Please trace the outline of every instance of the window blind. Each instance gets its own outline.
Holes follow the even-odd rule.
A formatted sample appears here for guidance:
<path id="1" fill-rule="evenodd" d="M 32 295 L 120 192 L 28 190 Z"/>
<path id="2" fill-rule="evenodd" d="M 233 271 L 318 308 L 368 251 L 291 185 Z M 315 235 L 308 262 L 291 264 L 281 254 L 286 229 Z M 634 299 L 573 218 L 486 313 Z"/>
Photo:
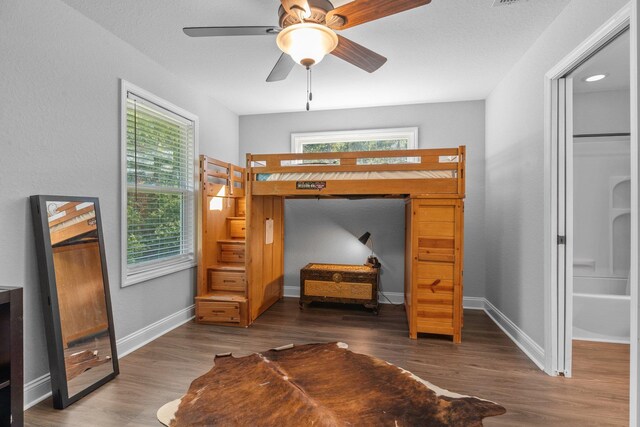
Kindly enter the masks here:
<path id="1" fill-rule="evenodd" d="M 168 266 L 194 260 L 194 187 L 194 137 L 195 127 L 193 121 L 133 93 L 127 91 L 126 108 L 126 126 L 127 238 L 127 276 L 163 266 Z"/>

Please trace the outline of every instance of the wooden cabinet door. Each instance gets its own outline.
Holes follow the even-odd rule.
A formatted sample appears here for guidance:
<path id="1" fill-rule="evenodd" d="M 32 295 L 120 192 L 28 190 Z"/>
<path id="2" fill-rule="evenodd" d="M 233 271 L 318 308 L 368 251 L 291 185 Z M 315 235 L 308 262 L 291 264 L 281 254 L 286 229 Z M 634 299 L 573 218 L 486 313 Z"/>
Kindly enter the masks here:
<path id="1" fill-rule="evenodd" d="M 416 251 L 414 258 L 414 283 L 413 290 L 416 294 L 414 298 L 415 304 L 414 309 L 417 332 L 423 332 L 453 335 L 455 343 L 460 341 L 460 335 L 462 308 L 461 276 L 462 266 L 462 201 L 454 199 L 415 199 L 414 204 L 413 238 Z"/>

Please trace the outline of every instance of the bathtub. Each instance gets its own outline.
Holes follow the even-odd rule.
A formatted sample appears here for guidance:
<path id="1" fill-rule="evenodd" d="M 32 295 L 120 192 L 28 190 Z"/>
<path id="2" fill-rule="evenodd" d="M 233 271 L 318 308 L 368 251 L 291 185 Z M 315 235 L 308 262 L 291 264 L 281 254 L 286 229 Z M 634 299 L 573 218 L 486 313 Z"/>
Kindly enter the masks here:
<path id="1" fill-rule="evenodd" d="M 630 299 L 628 287 L 628 279 L 624 278 L 596 277 L 585 277 L 575 276 L 573 285 L 574 289 L 573 298 L 573 338 L 580 340 L 620 343 L 630 343 Z"/>

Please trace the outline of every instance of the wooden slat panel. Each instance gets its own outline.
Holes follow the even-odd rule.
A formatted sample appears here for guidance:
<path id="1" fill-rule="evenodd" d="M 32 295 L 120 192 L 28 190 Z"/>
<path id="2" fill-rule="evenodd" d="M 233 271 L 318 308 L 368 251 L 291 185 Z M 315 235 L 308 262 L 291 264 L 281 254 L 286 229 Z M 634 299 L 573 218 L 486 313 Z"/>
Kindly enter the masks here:
<path id="1" fill-rule="evenodd" d="M 281 173 L 316 173 L 339 172 L 361 172 L 382 171 L 386 172 L 391 171 L 451 171 L 457 173 L 458 168 L 456 163 L 411 163 L 389 164 L 355 164 L 355 159 L 341 159 L 339 164 L 328 164 L 324 165 L 320 164 L 279 165 L 253 168 L 252 173 L 260 174 Z M 332 160 L 329 158 L 323 158 L 320 160 Z M 354 161 L 351 165 L 350 161 Z"/>
<path id="2" fill-rule="evenodd" d="M 404 279 L 405 303 L 405 308 L 410 338 L 417 339 L 417 334 L 415 318 L 415 303 L 416 293 L 414 287 L 416 282 L 415 277 L 414 258 L 417 251 L 417 239 L 413 237 L 414 230 L 413 223 L 414 213 L 413 208 L 415 202 L 411 199 L 407 199 L 405 203 L 405 275 Z"/>
<path id="3" fill-rule="evenodd" d="M 454 265 L 450 263 L 430 262 L 418 262 L 416 267 L 418 280 L 423 279 L 427 279 L 431 278 L 444 280 L 445 279 L 450 280 L 454 280 Z"/>
<path id="4" fill-rule="evenodd" d="M 246 214 L 246 198 L 242 197 L 236 199 L 236 216 L 245 216 Z"/>
<path id="5" fill-rule="evenodd" d="M 441 222 L 455 222 L 455 206 L 433 206 L 423 205 L 418 207 L 417 213 L 418 221 Z"/>
<path id="6" fill-rule="evenodd" d="M 449 262 L 453 263 L 455 259 L 455 254 L 454 256 L 453 250 L 437 250 L 422 248 L 418 248 L 418 261 L 430 261 Z"/>
<path id="7" fill-rule="evenodd" d="M 453 250 L 455 245 L 455 240 L 450 238 L 435 238 L 420 237 L 418 240 L 418 248 L 443 249 L 448 249 Z"/>
<path id="8" fill-rule="evenodd" d="M 432 319 L 419 318 L 416 320 L 418 332 L 424 333 L 428 333 L 450 335 L 454 335 L 454 327 L 446 323 L 440 323 L 436 322 Z"/>
<path id="9" fill-rule="evenodd" d="M 417 222 L 417 232 L 418 236 L 441 237 L 448 237 L 453 238 L 455 234 L 455 224 L 452 222 Z"/>
<path id="10" fill-rule="evenodd" d="M 453 294 L 454 290 L 454 285 L 452 280 L 442 279 L 417 279 L 416 289 L 418 297 L 419 298 L 423 297 L 426 293 L 433 293 L 433 289 L 438 293 L 444 293 Z"/>
<path id="11" fill-rule="evenodd" d="M 284 297 L 284 198 L 279 197 L 274 199 L 274 207 L 273 211 L 274 227 L 273 258 L 272 260 L 274 275 L 278 280 L 276 285 L 278 290 L 277 294 L 279 299 Z"/>
<path id="12" fill-rule="evenodd" d="M 445 156 L 459 156 L 459 148 L 443 148 L 441 149 L 423 149 L 401 150 L 354 152 L 313 153 L 289 153 L 267 154 L 248 154 L 248 157 L 251 162 L 258 162 L 263 163 L 269 161 L 279 162 L 285 160 L 298 160 L 302 161 L 307 160 L 330 159 L 356 158 L 386 158 L 401 157 L 399 158 L 430 156 L 436 157 Z"/>
<path id="13" fill-rule="evenodd" d="M 273 244 L 266 244 L 266 240 L 262 250 L 262 256 L 263 274 L 265 281 L 263 288 L 264 301 L 268 301 L 275 296 L 276 292 L 273 285 L 274 277 L 273 259 L 274 251 Z M 264 200 L 262 224 L 263 229 L 262 233 L 264 239 L 266 236 L 266 219 L 273 219 L 273 197 L 266 197 Z M 267 308 L 261 308 L 261 312 Z"/>
<path id="14" fill-rule="evenodd" d="M 438 179 L 397 179 L 375 180 L 358 180 L 326 181 L 327 187 L 321 190 L 297 190 L 295 181 L 275 181 L 271 182 L 261 181 L 252 181 L 252 191 L 254 196 L 263 195 L 298 196 L 367 195 L 392 195 L 415 194 L 435 195 L 457 193 L 457 179 Z"/>
<path id="15" fill-rule="evenodd" d="M 250 309 L 250 320 L 252 321 L 256 319 L 260 313 L 261 308 L 265 302 L 263 288 L 265 281 L 263 276 L 262 259 L 262 252 L 264 245 L 264 237 L 263 210 L 265 197 L 259 197 L 251 196 L 248 201 L 249 225 L 247 236 L 247 254 L 248 258 L 246 261 L 248 276 L 248 282 Z M 251 183 L 252 186 L 256 183 Z"/>
<path id="16" fill-rule="evenodd" d="M 446 294 L 432 293 L 426 293 L 423 295 L 419 295 L 417 301 L 418 307 L 425 306 L 447 306 L 452 309 L 453 305 L 453 295 L 452 293 L 447 296 Z"/>
<path id="17" fill-rule="evenodd" d="M 437 319 L 442 323 L 447 322 L 452 322 L 453 316 L 453 305 L 449 304 L 448 306 L 444 305 L 432 304 L 418 304 L 417 315 L 422 318 Z"/>

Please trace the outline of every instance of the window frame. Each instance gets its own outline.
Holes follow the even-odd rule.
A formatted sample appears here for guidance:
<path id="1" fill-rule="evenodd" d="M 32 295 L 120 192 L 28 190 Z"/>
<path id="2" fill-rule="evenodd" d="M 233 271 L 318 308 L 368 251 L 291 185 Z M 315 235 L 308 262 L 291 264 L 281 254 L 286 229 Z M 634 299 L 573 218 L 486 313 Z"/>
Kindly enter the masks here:
<path id="1" fill-rule="evenodd" d="M 344 131 L 311 132 L 303 133 L 291 133 L 291 153 L 302 153 L 303 146 L 307 144 L 330 143 L 337 143 L 359 141 L 384 140 L 407 139 L 407 150 L 417 149 L 418 145 L 418 127 L 402 127 L 404 128 L 371 129 Z"/>
<path id="2" fill-rule="evenodd" d="M 198 116 L 121 78 L 120 128 L 121 166 L 120 176 L 121 182 L 121 204 L 120 208 L 121 220 L 120 236 L 121 240 L 121 284 L 122 288 L 187 269 L 195 267 L 197 263 L 197 213 L 199 185 L 198 173 L 199 169 L 198 158 L 199 120 Z M 150 264 L 147 268 L 138 268 L 131 272 L 128 262 L 128 218 L 127 214 L 128 198 L 127 161 L 127 100 L 129 92 L 134 95 L 193 122 L 193 187 L 193 205 L 192 210 L 193 214 L 189 219 L 193 235 L 191 236 L 192 246 L 191 255 L 183 259 L 167 259 Z"/>

